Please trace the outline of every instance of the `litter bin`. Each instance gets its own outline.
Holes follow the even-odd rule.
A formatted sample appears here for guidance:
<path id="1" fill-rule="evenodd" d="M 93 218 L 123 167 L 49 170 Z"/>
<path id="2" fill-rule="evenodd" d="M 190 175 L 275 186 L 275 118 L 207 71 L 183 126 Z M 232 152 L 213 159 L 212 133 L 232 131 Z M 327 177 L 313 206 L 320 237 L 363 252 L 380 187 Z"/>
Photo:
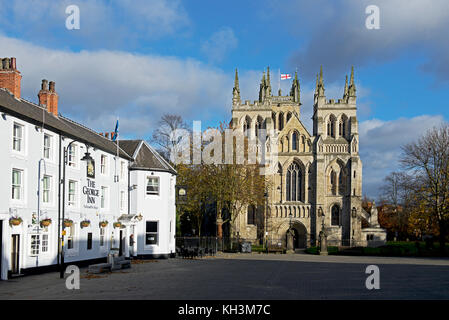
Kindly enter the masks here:
<path id="1" fill-rule="evenodd" d="M 252 249 L 251 244 L 250 242 L 243 242 L 241 245 L 241 252 L 244 253 L 251 253 Z"/>

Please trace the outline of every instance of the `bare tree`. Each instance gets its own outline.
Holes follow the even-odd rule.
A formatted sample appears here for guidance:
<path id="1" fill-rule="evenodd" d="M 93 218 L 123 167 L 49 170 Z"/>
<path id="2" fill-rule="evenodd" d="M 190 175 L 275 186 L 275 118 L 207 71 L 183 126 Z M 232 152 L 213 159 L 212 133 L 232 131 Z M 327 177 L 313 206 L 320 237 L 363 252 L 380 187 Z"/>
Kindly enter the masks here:
<path id="1" fill-rule="evenodd" d="M 170 153 L 172 149 L 176 147 L 176 141 L 172 141 L 171 134 L 177 129 L 184 129 L 188 130 L 188 126 L 181 116 L 172 114 L 164 114 L 158 122 L 158 126 L 153 132 L 151 142 L 157 145 L 156 149 L 168 162 L 170 159 Z"/>
<path id="2" fill-rule="evenodd" d="M 399 233 L 401 237 L 407 235 L 408 227 L 410 200 L 410 195 L 413 178 L 405 172 L 397 171 L 391 173 L 384 178 L 384 183 L 381 188 L 381 197 L 383 202 L 388 205 L 390 209 L 386 209 L 389 213 L 384 212 L 384 215 L 382 219 L 385 225 L 389 225 L 391 230 Z"/>
<path id="3" fill-rule="evenodd" d="M 439 234 L 440 249 L 444 250 L 444 246 L 447 234 L 447 229 L 449 218 L 449 124 L 445 123 L 438 128 L 431 129 L 416 141 L 406 145 L 402 148 L 403 152 L 400 161 L 405 170 L 410 170 L 418 183 L 413 183 L 413 189 L 416 202 L 419 203 L 420 212 L 424 215 L 428 215 L 428 219 L 423 220 L 428 224 L 436 223 Z"/>

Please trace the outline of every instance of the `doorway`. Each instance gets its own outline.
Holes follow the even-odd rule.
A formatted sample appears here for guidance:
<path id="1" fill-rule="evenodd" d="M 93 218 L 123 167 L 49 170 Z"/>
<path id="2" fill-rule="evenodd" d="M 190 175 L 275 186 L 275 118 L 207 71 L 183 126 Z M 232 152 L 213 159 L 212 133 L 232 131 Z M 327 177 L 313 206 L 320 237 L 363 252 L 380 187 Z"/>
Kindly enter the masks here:
<path id="1" fill-rule="evenodd" d="M 303 249 L 307 247 L 307 230 L 305 226 L 301 223 L 300 222 L 296 222 L 292 224 L 292 229 L 294 233 L 294 237 L 293 242 L 294 249 Z"/>
<path id="2" fill-rule="evenodd" d="M 20 235 L 16 234 L 15 234 L 11 236 L 11 273 L 14 274 L 19 274 L 20 268 L 20 259 L 19 261 L 20 253 Z"/>
<path id="3" fill-rule="evenodd" d="M 124 231 L 120 230 L 119 237 L 119 256 L 122 256 L 123 254 L 123 232 Z"/>
<path id="4" fill-rule="evenodd" d="M 2 248 L 3 250 L 3 245 L 2 241 L 3 237 L 2 231 L 3 225 L 3 220 L 0 220 L 0 279 L 1 281 L 2 265 L 3 255 Z"/>

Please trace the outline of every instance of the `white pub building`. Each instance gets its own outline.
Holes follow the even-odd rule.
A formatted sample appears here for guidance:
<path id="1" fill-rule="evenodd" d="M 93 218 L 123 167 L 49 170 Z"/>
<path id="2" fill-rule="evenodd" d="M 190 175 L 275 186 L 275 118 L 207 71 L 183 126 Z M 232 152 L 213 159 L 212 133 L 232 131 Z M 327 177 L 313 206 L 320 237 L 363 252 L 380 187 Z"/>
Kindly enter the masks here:
<path id="1" fill-rule="evenodd" d="M 114 134 L 101 134 L 58 114 L 58 96 L 55 90 L 55 83 L 43 80 L 38 96 L 38 105 L 21 98 L 21 73 L 17 70 L 15 58 L 2 58 L 0 62 L 0 196 L 0 277 L 3 281 L 13 276 L 45 270 L 56 270 L 62 263 L 84 265 L 105 261 L 111 251 L 127 257 L 167 257 L 175 253 L 175 195 L 176 171 L 143 140 L 120 140 L 118 144 L 112 140 Z"/>

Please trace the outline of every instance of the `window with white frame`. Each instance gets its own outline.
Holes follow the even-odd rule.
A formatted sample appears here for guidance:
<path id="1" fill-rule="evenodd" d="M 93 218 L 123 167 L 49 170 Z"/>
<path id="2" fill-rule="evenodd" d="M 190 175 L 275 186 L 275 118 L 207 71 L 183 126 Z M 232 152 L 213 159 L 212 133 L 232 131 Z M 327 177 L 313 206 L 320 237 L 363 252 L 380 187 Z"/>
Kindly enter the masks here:
<path id="1" fill-rule="evenodd" d="M 76 167 L 77 148 L 75 144 L 70 145 L 70 146 L 68 150 L 68 165 L 72 167 Z"/>
<path id="2" fill-rule="evenodd" d="M 124 191 L 120 191 L 120 210 L 122 210 L 123 211 L 125 207 L 125 193 Z"/>
<path id="3" fill-rule="evenodd" d="M 38 234 L 32 234 L 30 237 L 30 253 L 32 256 L 36 256 L 39 254 L 40 240 L 40 235 Z"/>
<path id="4" fill-rule="evenodd" d="M 23 151 L 23 133 L 24 129 L 23 125 L 17 124 L 19 123 L 14 123 L 13 128 L 13 150 L 20 152 Z"/>
<path id="5" fill-rule="evenodd" d="M 49 251 L 49 238 L 48 234 L 42 234 L 41 253 L 45 253 Z"/>
<path id="6" fill-rule="evenodd" d="M 100 170 L 102 175 L 103 174 L 107 174 L 107 156 L 105 155 L 101 155 Z"/>
<path id="7" fill-rule="evenodd" d="M 158 222 L 156 221 L 146 221 L 146 233 L 145 244 L 148 245 L 157 245 L 158 243 Z"/>
<path id="8" fill-rule="evenodd" d="M 73 225 L 69 227 L 65 227 L 67 238 L 67 249 L 73 249 L 74 247 L 75 228 L 75 226 L 74 225 Z"/>
<path id="9" fill-rule="evenodd" d="M 152 177 L 147 177 L 147 181 L 146 194 L 149 195 L 158 195 L 159 193 L 159 177 L 155 177 L 151 176 Z"/>
<path id="10" fill-rule="evenodd" d="M 44 134 L 43 151 L 43 157 L 46 159 L 50 159 L 51 155 L 51 144 L 52 140 L 50 135 L 46 134 Z"/>
<path id="11" fill-rule="evenodd" d="M 12 199 L 17 200 L 21 200 L 23 197 L 23 170 L 16 169 L 12 169 Z"/>
<path id="12" fill-rule="evenodd" d="M 77 182 L 72 180 L 69 180 L 68 187 L 68 205 L 71 206 L 75 206 L 76 204 L 76 192 Z"/>
<path id="13" fill-rule="evenodd" d="M 30 237 L 30 255 L 32 256 L 36 256 L 40 254 L 41 253 L 47 253 L 49 250 L 49 238 L 48 234 L 44 233 L 42 234 L 31 234 Z"/>
<path id="14" fill-rule="evenodd" d="M 50 203 L 51 201 L 51 177 L 47 175 L 44 175 L 43 180 L 43 194 L 42 192 L 43 197 L 42 199 L 43 203 Z"/>
<path id="15" fill-rule="evenodd" d="M 103 209 L 107 207 L 107 187 L 102 186 L 101 189 L 101 208 L 103 208 Z"/>

